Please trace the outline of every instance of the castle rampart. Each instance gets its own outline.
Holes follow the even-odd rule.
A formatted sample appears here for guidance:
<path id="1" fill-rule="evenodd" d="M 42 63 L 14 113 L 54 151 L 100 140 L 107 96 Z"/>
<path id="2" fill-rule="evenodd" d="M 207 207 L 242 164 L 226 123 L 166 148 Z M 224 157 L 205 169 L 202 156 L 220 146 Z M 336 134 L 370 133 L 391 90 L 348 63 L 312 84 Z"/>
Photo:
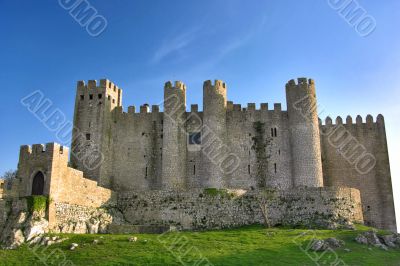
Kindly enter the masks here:
<path id="1" fill-rule="evenodd" d="M 122 90 L 109 80 L 78 82 L 75 107 L 71 162 L 72 167 L 68 169 L 68 150 L 54 144 L 45 147 L 38 145 L 21 147 L 18 175 L 23 179 L 18 189 L 20 196 L 33 194 L 32 179 L 38 171 L 42 171 L 44 180 L 44 195 L 59 195 L 61 203 L 73 189 L 73 182 L 85 187 L 67 204 L 78 205 L 91 190 L 105 196 L 93 201 L 96 206 L 103 202 L 111 190 L 117 193 L 142 193 L 149 195 L 177 192 L 189 194 L 194 191 L 201 191 L 207 188 L 245 190 L 249 191 L 272 189 L 281 193 L 292 191 L 331 191 L 325 187 L 354 188 L 361 193 L 362 213 L 367 224 L 392 230 L 396 230 L 396 224 L 385 128 L 383 116 L 379 115 L 375 122 L 371 115 L 367 116 L 364 123 L 362 116 L 345 118 L 337 117 L 334 123 L 329 116 L 324 123 L 318 118 L 315 81 L 301 78 L 296 81 L 292 80 L 286 84 L 287 110 L 283 110 L 281 103 L 274 103 L 270 108 L 268 103 L 242 105 L 227 100 L 227 84 L 220 80 L 203 82 L 203 110 L 196 104 L 186 107 L 186 85 L 181 81 L 164 83 L 164 105 L 143 104 L 139 107 L 129 106 L 125 113 L 122 102 Z M 103 161 L 97 167 L 91 168 L 76 155 L 96 153 L 102 154 Z M 48 182 L 48 175 L 63 182 L 51 187 L 58 182 Z M 58 209 L 69 208 L 61 204 Z M 346 204 L 351 205 L 351 196 Z"/>

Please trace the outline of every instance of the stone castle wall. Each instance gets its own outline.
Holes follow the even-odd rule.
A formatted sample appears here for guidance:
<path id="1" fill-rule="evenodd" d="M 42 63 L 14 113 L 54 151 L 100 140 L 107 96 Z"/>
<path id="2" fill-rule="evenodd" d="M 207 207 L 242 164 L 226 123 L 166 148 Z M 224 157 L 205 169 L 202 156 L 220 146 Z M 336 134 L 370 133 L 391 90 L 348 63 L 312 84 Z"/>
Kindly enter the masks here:
<path id="1" fill-rule="evenodd" d="M 342 118 L 338 117 L 333 125 L 331 118 L 326 118 L 325 125 L 321 125 L 321 146 L 323 151 L 322 156 L 324 167 L 324 185 L 331 186 L 350 187 L 360 189 L 365 223 L 375 227 L 396 231 L 396 223 L 392 188 L 387 145 L 384 121 L 383 117 L 379 115 L 375 123 L 372 116 L 368 116 L 365 123 L 359 115 L 354 124 L 351 117 L 347 117 L 346 123 L 343 123 Z"/>
<path id="2" fill-rule="evenodd" d="M 152 190 L 191 190 L 211 187 L 252 190 L 266 187 L 288 192 L 304 186 L 316 188 L 326 186 L 360 188 L 365 219 L 370 225 L 395 230 L 395 220 L 389 163 L 383 116 L 375 124 L 369 116 L 365 124 L 359 121 L 356 126 L 348 124 L 344 127 L 378 159 L 375 167 L 367 173 L 356 172 L 356 164 L 348 164 L 341 154 L 341 147 L 332 148 L 329 135 L 331 125 L 318 125 L 314 80 L 301 79 L 289 81 L 286 87 L 288 111 L 283 111 L 280 104 L 274 104 L 273 110 L 268 110 L 268 104 L 262 103 L 259 110 L 253 102 L 244 107 L 227 100 L 227 87 L 223 81 L 205 81 L 203 89 L 203 111 L 199 111 L 198 105 L 192 105 L 190 112 L 186 111 L 186 87 L 182 82 L 166 83 L 164 89 L 165 105 L 169 96 L 178 96 L 178 109 L 165 107 L 162 113 L 159 106 L 142 105 L 138 113 L 132 105 L 125 114 L 122 105 L 122 90 L 108 80 L 83 82 L 78 82 L 75 107 L 71 162 L 72 169 L 67 167 L 68 153 L 58 146 L 44 147 L 40 145 L 22 147 L 18 173 L 20 180 L 18 195 L 26 196 L 31 194 L 33 176 L 40 170 L 45 176 L 45 195 L 54 194 L 58 202 L 93 207 L 100 206 L 115 198 L 110 188 L 117 193 L 136 191 L 153 193 Z M 98 167 L 89 169 L 82 158 L 81 154 L 99 154 L 102 160 Z M 237 159 L 232 172 L 222 167 L 230 153 Z M 195 133 L 201 133 L 201 143 L 194 143 L 188 138 Z M 76 192 L 73 200 L 68 200 L 71 190 Z M 303 112 L 304 106 L 310 112 Z"/>
<path id="3" fill-rule="evenodd" d="M 174 225 L 182 229 L 217 229 L 241 226 L 264 222 L 258 198 L 263 194 L 258 191 L 230 191 L 218 193 L 209 192 L 203 189 L 198 189 L 185 192 L 161 191 L 153 191 L 144 193 L 130 192 L 119 193 L 118 209 L 122 211 L 127 222 L 131 224 Z M 273 197 L 269 201 L 269 214 L 272 225 L 310 225 L 322 223 L 329 221 L 342 223 L 346 221 L 362 223 L 363 221 L 359 191 L 355 189 L 341 188 L 306 188 L 302 189 L 294 189 L 283 191 L 276 191 Z"/>

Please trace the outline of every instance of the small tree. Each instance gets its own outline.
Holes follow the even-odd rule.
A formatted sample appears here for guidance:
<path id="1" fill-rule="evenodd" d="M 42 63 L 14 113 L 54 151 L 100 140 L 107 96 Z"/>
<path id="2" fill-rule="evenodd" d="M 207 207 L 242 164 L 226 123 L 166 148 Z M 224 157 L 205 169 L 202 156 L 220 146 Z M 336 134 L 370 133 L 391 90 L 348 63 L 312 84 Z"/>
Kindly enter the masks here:
<path id="1" fill-rule="evenodd" d="M 0 178 L 0 179 L 7 180 L 13 180 L 11 179 L 16 178 L 17 171 L 15 170 L 9 170 L 4 173 L 3 174 Z"/>
<path id="2" fill-rule="evenodd" d="M 264 219 L 265 226 L 270 229 L 271 225 L 269 214 L 272 204 L 271 205 L 272 202 L 275 198 L 275 192 L 274 190 L 266 189 L 264 190 L 260 190 L 259 193 L 258 198 L 257 196 L 259 206 Z"/>

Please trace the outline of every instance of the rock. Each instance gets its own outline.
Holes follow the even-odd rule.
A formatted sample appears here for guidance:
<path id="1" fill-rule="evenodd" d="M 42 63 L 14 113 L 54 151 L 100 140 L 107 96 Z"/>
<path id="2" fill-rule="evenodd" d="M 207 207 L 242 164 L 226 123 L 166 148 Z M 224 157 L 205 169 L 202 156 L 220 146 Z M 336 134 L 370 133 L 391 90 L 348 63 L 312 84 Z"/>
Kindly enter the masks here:
<path id="1" fill-rule="evenodd" d="M 387 251 L 388 250 L 387 246 L 386 246 L 383 244 L 376 244 L 375 247 L 377 247 L 383 250 Z"/>
<path id="2" fill-rule="evenodd" d="M 60 243 L 66 240 L 68 240 L 68 238 L 64 238 L 62 239 L 58 239 L 54 242 L 56 243 Z"/>
<path id="3" fill-rule="evenodd" d="M 320 251 L 325 250 L 324 248 L 325 242 L 324 244 L 324 240 L 322 240 L 314 239 L 312 244 L 310 248 L 312 249 L 310 250 L 316 251 Z"/>
<path id="4" fill-rule="evenodd" d="M 42 239 L 42 236 L 37 236 L 33 238 L 29 243 L 31 245 L 41 244 L 40 243 Z"/>
<path id="5" fill-rule="evenodd" d="M 369 231 L 362 234 L 367 238 L 369 244 L 374 245 L 378 245 L 382 244 L 379 239 L 379 238 L 376 233 L 375 231 Z"/>
<path id="6" fill-rule="evenodd" d="M 129 242 L 136 242 L 137 241 L 137 237 L 130 237 L 129 240 Z"/>
<path id="7" fill-rule="evenodd" d="M 351 252 L 351 250 L 347 248 L 345 248 L 344 251 L 349 252 Z"/>
<path id="8" fill-rule="evenodd" d="M 366 245 L 368 244 L 368 240 L 364 235 L 360 234 L 361 235 L 358 235 L 355 239 L 356 242 L 360 244 Z"/>
<path id="9" fill-rule="evenodd" d="M 26 213 L 24 212 L 20 212 L 18 216 L 17 217 L 16 223 L 19 224 L 21 224 L 25 222 L 27 217 Z"/>
<path id="10" fill-rule="evenodd" d="M 335 222 L 331 222 L 327 224 L 326 227 L 327 229 L 331 230 L 335 230 L 339 227 L 338 226 Z"/>
<path id="11" fill-rule="evenodd" d="M 16 230 L 13 230 L 11 236 L 9 240 L 9 243 L 5 246 L 10 249 L 15 249 L 25 242 L 25 238 L 23 234 L 22 230 L 18 229 L 14 229 Z"/>
<path id="12" fill-rule="evenodd" d="M 355 240 L 359 243 L 362 244 L 366 245 L 369 244 L 375 246 L 380 247 L 380 245 L 383 245 L 380 240 L 375 231 L 367 231 L 357 236 Z"/>
<path id="13" fill-rule="evenodd" d="M 382 243 L 387 246 L 390 247 L 394 248 L 398 245 L 395 244 L 396 240 L 396 236 L 394 235 L 385 235 L 380 237 L 379 237 Z"/>
<path id="14" fill-rule="evenodd" d="M 79 245 L 76 243 L 72 243 L 70 246 L 70 250 L 75 250 Z"/>
<path id="15" fill-rule="evenodd" d="M 324 240 L 314 239 L 312 244 L 311 246 L 311 250 L 316 251 L 323 251 L 329 249 L 334 249 L 342 247 L 344 245 L 344 241 L 339 240 L 335 238 L 329 238 Z"/>
<path id="16" fill-rule="evenodd" d="M 47 243 L 50 239 L 50 237 L 43 237 L 41 242 L 39 243 L 42 245 L 47 245 Z"/>
<path id="17" fill-rule="evenodd" d="M 342 247 L 344 245 L 344 241 L 336 239 L 337 238 L 329 238 L 325 240 L 325 243 L 328 247 L 333 249 Z"/>
<path id="18" fill-rule="evenodd" d="M 97 234 L 99 229 L 99 226 L 100 222 L 96 220 L 94 220 L 87 223 L 87 225 L 88 233 L 91 234 Z"/>
<path id="19" fill-rule="evenodd" d="M 344 224 L 343 224 L 342 228 L 348 230 L 354 230 L 356 229 L 353 223 L 352 223 L 348 221 Z"/>
<path id="20" fill-rule="evenodd" d="M 52 240 L 48 240 L 50 241 L 47 241 L 46 246 L 49 246 L 55 243 L 56 242 Z"/>
<path id="21" fill-rule="evenodd" d="M 32 219 L 28 222 L 25 228 L 24 233 L 26 237 L 27 241 L 28 241 L 35 237 L 43 234 L 47 232 L 48 230 L 48 221 L 45 219 L 42 218 L 38 220 Z"/>
<path id="22" fill-rule="evenodd" d="M 98 244 L 99 242 L 99 240 L 95 239 L 93 240 L 93 244 Z"/>
<path id="23" fill-rule="evenodd" d="M 101 222 L 100 223 L 98 227 L 98 233 L 103 234 L 109 233 L 108 232 L 108 225 L 110 224 Z"/>
<path id="24" fill-rule="evenodd" d="M 87 232 L 87 227 L 85 222 L 83 221 L 79 221 L 75 224 L 74 229 L 74 231 L 72 231 L 76 234 L 86 234 Z"/>

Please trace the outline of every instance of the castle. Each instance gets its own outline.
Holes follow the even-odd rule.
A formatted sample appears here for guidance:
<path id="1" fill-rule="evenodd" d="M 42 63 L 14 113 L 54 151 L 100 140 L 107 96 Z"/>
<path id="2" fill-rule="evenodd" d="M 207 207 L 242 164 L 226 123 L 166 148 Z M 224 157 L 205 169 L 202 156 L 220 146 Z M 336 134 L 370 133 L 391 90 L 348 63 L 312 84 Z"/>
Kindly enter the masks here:
<path id="1" fill-rule="evenodd" d="M 260 222 L 261 216 L 254 202 L 260 190 L 271 189 L 279 193 L 274 202 L 272 218 L 276 224 L 310 219 L 316 216 L 333 217 L 337 221 L 361 222 L 375 227 L 396 231 L 396 224 L 384 119 L 380 114 L 375 121 L 369 114 L 365 121 L 358 115 L 354 124 L 350 115 L 344 124 L 339 116 L 334 124 L 329 116 L 324 123 L 318 118 L 315 83 L 312 79 L 300 78 L 286 83 L 287 110 L 282 110 L 281 104 L 274 104 L 270 111 L 267 103 L 262 103 L 259 110 L 253 102 L 244 107 L 227 100 L 227 84 L 220 80 L 203 82 L 203 111 L 193 104 L 187 112 L 186 99 L 186 85 L 182 82 L 167 82 L 164 87 L 164 102 L 159 105 L 141 105 L 138 113 L 133 105 L 124 113 L 122 105 L 122 89 L 106 79 L 100 81 L 90 80 L 87 84 L 83 81 L 77 82 L 70 160 L 68 154 L 68 148 L 56 144 L 21 146 L 17 180 L 8 194 L 15 198 L 19 198 L 31 195 L 48 195 L 52 198 L 47 217 L 53 226 L 64 233 L 66 221 L 73 221 L 76 227 L 80 220 L 89 220 L 90 216 L 76 217 L 73 210 L 80 209 L 79 215 L 109 204 L 118 205 L 125 221 L 119 224 L 175 224 L 185 229 L 210 228 L 219 228 Z M 237 197 L 246 198 L 239 203 L 227 197 L 214 198 L 206 193 L 210 189 L 217 191 L 229 191 Z"/>

